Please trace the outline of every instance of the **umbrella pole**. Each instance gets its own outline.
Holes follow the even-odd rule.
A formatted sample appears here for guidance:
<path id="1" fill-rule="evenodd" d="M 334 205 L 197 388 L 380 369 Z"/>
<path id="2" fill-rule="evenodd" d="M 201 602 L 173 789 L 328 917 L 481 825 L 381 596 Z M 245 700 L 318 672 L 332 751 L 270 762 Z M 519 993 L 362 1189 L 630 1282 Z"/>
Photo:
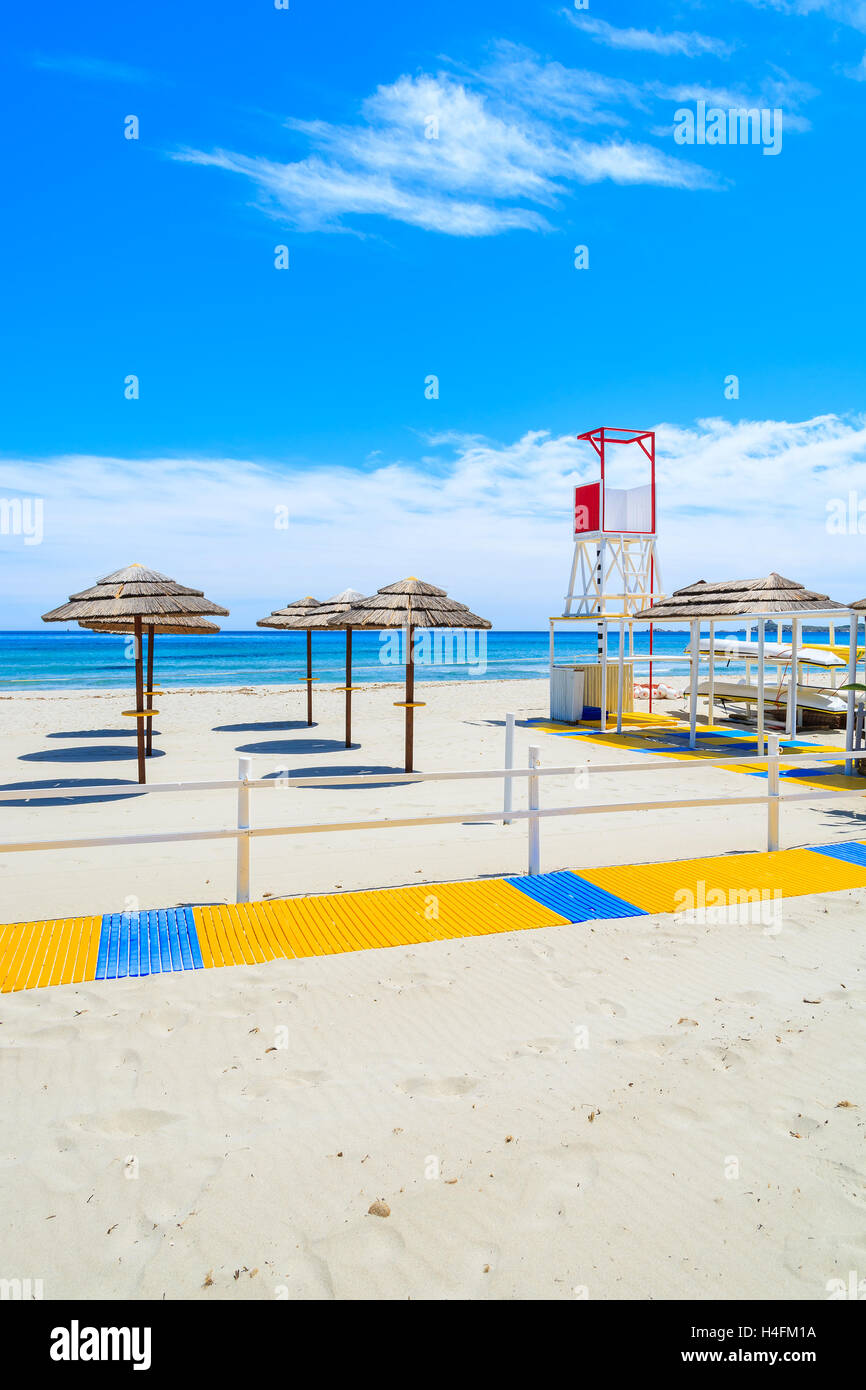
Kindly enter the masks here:
<path id="1" fill-rule="evenodd" d="M 146 708 L 151 711 L 153 707 L 153 681 L 155 628 L 152 624 L 149 629 L 148 644 L 146 699 Z M 145 720 L 146 726 L 146 756 L 152 756 L 152 738 L 153 718 Z"/>
<path id="2" fill-rule="evenodd" d="M 307 640 L 307 725 L 311 727 L 313 723 L 312 704 L 312 630 L 308 629 L 306 634 Z"/>
<path id="3" fill-rule="evenodd" d="M 146 783 L 145 752 L 145 733 L 143 720 L 139 716 L 144 707 L 143 678 L 143 643 L 142 620 L 140 616 L 136 616 L 134 620 L 136 700 L 137 748 L 138 766 L 138 779 L 141 784 Z"/>
<path id="4" fill-rule="evenodd" d="M 346 627 L 346 663 L 345 746 L 349 749 L 352 739 L 351 716 L 352 682 L 352 627 Z"/>
<path id="5" fill-rule="evenodd" d="M 408 774 L 413 771 L 414 747 L 414 686 L 415 676 L 413 642 L 413 629 L 410 621 L 408 629 L 408 650 L 406 654 L 405 679 L 405 697 L 406 701 L 405 718 L 405 770 Z"/>

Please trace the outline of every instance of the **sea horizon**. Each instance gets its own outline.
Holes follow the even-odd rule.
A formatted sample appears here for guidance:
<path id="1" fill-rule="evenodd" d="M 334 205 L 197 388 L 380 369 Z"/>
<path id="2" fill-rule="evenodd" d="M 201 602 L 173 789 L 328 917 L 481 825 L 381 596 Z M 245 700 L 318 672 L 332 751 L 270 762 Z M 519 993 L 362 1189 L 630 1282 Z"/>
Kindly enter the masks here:
<path id="1" fill-rule="evenodd" d="M 205 687 L 275 686 L 295 683 L 307 674 L 305 630 L 230 629 L 203 636 L 158 635 L 155 645 L 155 684 L 168 688 Z M 76 628 L 62 631 L 34 629 L 0 630 L 0 690 L 114 689 L 132 681 L 132 641 L 124 634 L 95 633 Z M 432 639 L 425 659 L 423 648 L 416 669 L 417 681 L 540 679 L 548 677 L 549 631 L 493 629 L 488 631 L 453 633 L 453 649 L 446 630 L 442 643 Z M 398 632 L 353 631 L 353 680 L 357 683 L 401 682 L 405 677 L 402 662 L 396 659 Z M 654 679 L 681 679 L 689 671 L 685 656 L 689 633 L 682 629 L 660 629 L 654 632 Z M 342 683 L 345 677 L 345 636 L 341 631 L 313 633 L 313 674 L 321 683 Z M 558 629 L 556 636 L 556 663 L 597 661 L 597 635 L 589 625 L 581 633 Z M 635 633 L 635 654 L 649 656 L 649 634 L 646 630 Z M 808 630 L 808 641 L 828 642 L 827 627 Z M 609 632 L 610 659 L 617 659 L 617 630 Z M 743 673 L 745 663 L 731 661 L 726 668 L 730 673 Z M 745 632 L 734 623 L 717 637 Z M 637 667 L 636 680 L 647 679 L 647 665 Z"/>

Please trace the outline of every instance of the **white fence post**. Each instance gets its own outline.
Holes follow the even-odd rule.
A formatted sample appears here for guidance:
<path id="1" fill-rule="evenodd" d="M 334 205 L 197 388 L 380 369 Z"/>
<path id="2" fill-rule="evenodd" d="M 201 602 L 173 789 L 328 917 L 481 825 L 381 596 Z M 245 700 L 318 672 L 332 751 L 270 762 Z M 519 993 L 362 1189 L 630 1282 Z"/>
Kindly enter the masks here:
<path id="1" fill-rule="evenodd" d="M 506 713 L 505 740 L 505 770 L 511 770 L 514 765 L 514 739 L 515 717 L 513 713 Z M 505 815 L 504 824 L 509 826 L 512 822 L 509 814 L 513 806 L 512 794 L 513 788 L 513 778 L 506 776 L 504 780 L 504 795 L 503 808 Z"/>
<path id="2" fill-rule="evenodd" d="M 779 764 L 779 734 L 770 732 L 767 737 L 768 816 L 767 835 L 767 852 L 779 851 L 780 835 L 780 806 L 779 791 L 780 787 Z"/>
<path id="3" fill-rule="evenodd" d="M 248 903 L 250 899 L 250 836 L 241 833 L 237 839 L 237 868 L 236 903 Z M 237 809 L 237 827 L 240 832 L 250 829 L 250 791 L 246 783 L 250 776 L 251 766 L 251 757 L 240 757 L 238 764 L 238 777 L 242 785 L 238 788 Z"/>
<path id="4" fill-rule="evenodd" d="M 528 818 L 528 873 L 533 876 L 540 874 L 540 849 L 539 820 L 537 815 L 530 814 Z M 528 808 L 530 812 L 537 811 L 539 807 L 539 786 L 538 777 L 532 775 L 527 778 L 528 788 Z M 531 769 L 538 768 L 540 764 L 539 750 L 538 746 L 530 746 L 528 765 Z"/>

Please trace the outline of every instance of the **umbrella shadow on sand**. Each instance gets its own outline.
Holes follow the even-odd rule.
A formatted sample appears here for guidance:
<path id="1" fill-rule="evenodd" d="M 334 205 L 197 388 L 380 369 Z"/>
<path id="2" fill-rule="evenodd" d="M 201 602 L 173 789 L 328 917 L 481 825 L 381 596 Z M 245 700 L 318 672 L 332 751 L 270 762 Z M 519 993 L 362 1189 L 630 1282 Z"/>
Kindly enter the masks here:
<path id="1" fill-rule="evenodd" d="M 75 787 L 90 787 L 96 785 L 106 788 L 137 785 L 123 778 L 101 779 L 51 779 L 44 781 L 9 783 L 0 785 L 0 806 L 15 808 L 26 808 L 61 806 L 123 800 L 131 799 L 125 796 L 112 796 L 110 792 L 75 795 Z M 57 797 L 41 797 L 31 800 L 25 798 L 4 800 L 2 793 L 43 789 L 57 789 Z M 69 789 L 68 794 L 62 789 Z"/>
<path id="2" fill-rule="evenodd" d="M 390 775 L 403 772 L 400 767 L 365 764 L 359 765 L 300 767 L 280 770 L 265 774 L 265 779 L 284 780 L 289 790 L 294 779 L 313 778 L 325 778 L 363 774 L 381 774 Z M 382 782 L 366 783 L 354 783 L 324 782 L 321 787 L 301 787 L 299 791 L 316 790 L 357 790 L 365 788 L 375 790 L 404 785 L 404 783 L 388 781 L 383 778 Z"/>
<path id="3" fill-rule="evenodd" d="M 88 747 L 52 748 L 18 756 L 20 761 L 45 762 L 80 763 L 126 761 L 137 761 L 137 752 L 135 748 L 106 745 L 98 745 Z M 160 757 L 165 755 L 162 750 L 154 748 L 151 757 Z"/>
<path id="4" fill-rule="evenodd" d="M 829 808 L 825 812 L 826 816 L 839 824 L 840 822 L 855 829 L 861 829 L 866 821 L 866 815 L 862 812 L 853 809 Z M 857 794 L 852 791 L 852 795 Z"/>
<path id="5" fill-rule="evenodd" d="M 468 726 L 489 727 L 499 727 L 504 728 L 506 725 L 506 719 L 492 719 L 469 718 L 458 721 Z M 522 718 L 515 718 L 515 727 L 527 727 L 532 728 L 534 719 L 537 722 L 547 722 L 534 717 L 527 716 Z"/>
<path id="6" fill-rule="evenodd" d="M 68 731 L 57 731 L 46 734 L 46 738 L 53 739 L 76 738 L 106 738 L 125 737 L 136 738 L 137 732 L 134 727 L 119 729 L 103 729 Z"/>
<path id="7" fill-rule="evenodd" d="M 339 740 L 308 738 L 301 738 L 290 740 L 269 740 L 237 746 L 236 752 L 243 753 L 286 756 L 285 755 L 319 754 L 345 750 L 345 743 Z"/>
<path id="8" fill-rule="evenodd" d="M 232 724 L 221 726 L 213 726 L 213 732 L 278 732 L 283 731 L 288 732 L 292 730 L 310 727 L 305 720 L 285 720 L 255 723 Z"/>

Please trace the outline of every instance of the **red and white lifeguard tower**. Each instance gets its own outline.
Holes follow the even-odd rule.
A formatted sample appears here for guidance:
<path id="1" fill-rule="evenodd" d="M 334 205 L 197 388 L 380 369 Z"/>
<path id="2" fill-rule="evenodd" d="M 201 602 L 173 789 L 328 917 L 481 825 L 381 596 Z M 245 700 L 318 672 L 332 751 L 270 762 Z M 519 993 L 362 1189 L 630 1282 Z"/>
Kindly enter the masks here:
<path id="1" fill-rule="evenodd" d="M 661 592 L 657 549 L 656 518 L 655 432 L 611 427 L 599 427 L 576 437 L 591 444 L 600 459 L 600 479 L 574 488 L 574 556 L 563 616 L 633 613 L 649 605 Z M 648 465 L 648 480 L 631 488 L 611 488 L 607 479 L 608 451 L 621 445 L 637 445 Z"/>
<path id="2" fill-rule="evenodd" d="M 634 645 L 632 616 L 662 596 L 656 529 L 655 431 L 602 426 L 576 436 L 594 447 L 600 463 L 600 479 L 574 488 L 574 554 L 563 613 L 550 618 L 551 717 L 577 722 L 581 718 L 598 718 L 604 729 L 608 715 L 616 708 L 618 726 L 624 709 L 632 709 Z M 559 624 L 596 625 L 598 642 L 596 663 L 555 666 L 555 626 Z M 643 482 L 627 487 L 611 487 L 610 478 L 620 472 L 621 459 L 613 456 L 623 446 L 636 446 L 629 457 L 627 472 L 632 478 L 645 474 Z M 615 663 L 608 664 L 608 626 L 612 622 L 619 627 L 619 644 Z"/>

